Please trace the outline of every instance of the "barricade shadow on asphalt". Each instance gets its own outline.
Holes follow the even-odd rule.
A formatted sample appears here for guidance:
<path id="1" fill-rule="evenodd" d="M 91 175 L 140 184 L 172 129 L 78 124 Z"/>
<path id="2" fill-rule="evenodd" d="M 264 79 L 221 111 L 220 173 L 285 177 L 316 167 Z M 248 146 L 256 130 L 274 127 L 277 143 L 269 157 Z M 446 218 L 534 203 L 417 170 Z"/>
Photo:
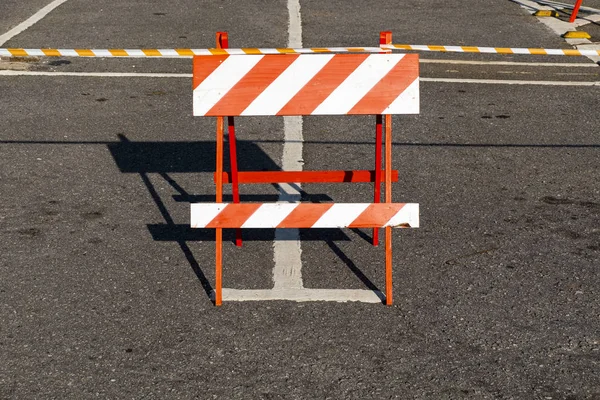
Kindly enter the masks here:
<path id="1" fill-rule="evenodd" d="M 207 296 L 213 301 L 213 288 L 193 254 L 187 242 L 192 241 L 215 241 L 215 229 L 192 229 L 189 224 L 176 224 L 165 203 L 149 178 L 149 174 L 157 174 L 179 193 L 173 196 L 173 200 L 179 202 L 214 202 L 214 195 L 195 195 L 190 193 L 168 174 L 171 173 L 202 173 L 213 172 L 215 164 L 215 142 L 207 141 L 185 142 L 131 142 L 123 135 L 119 135 L 119 142 L 106 143 L 108 148 L 121 173 L 135 173 L 139 175 L 165 222 L 161 224 L 147 224 L 152 240 L 176 242 L 199 280 Z M 379 290 L 334 242 L 352 240 L 340 229 L 299 229 L 301 241 L 324 241 L 332 250 L 364 284 L 368 288 L 375 291 Z M 279 170 L 278 165 L 253 142 L 239 141 L 238 147 L 240 170 Z M 275 229 L 245 229 L 243 240 L 248 241 L 273 241 L 275 237 Z M 265 202 L 273 202 L 278 200 L 278 195 L 242 195 L 242 201 Z M 301 191 L 301 201 L 316 202 L 333 201 L 329 196 L 322 194 L 311 194 Z M 235 242 L 235 230 L 227 229 L 223 231 L 223 240 Z M 372 240 L 364 233 L 355 228 L 356 233 L 366 241 Z M 231 195 L 224 195 L 224 201 L 232 201 Z M 224 154 L 228 154 L 227 145 Z"/>

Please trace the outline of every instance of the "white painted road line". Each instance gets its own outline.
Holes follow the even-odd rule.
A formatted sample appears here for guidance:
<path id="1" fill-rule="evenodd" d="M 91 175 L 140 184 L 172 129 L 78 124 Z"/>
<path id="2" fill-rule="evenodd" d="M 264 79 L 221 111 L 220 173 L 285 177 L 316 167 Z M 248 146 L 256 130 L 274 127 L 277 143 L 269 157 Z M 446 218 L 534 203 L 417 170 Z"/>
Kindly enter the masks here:
<path id="1" fill-rule="evenodd" d="M 504 61 L 482 61 L 460 60 L 427 59 L 420 58 L 420 63 L 431 64 L 445 64 L 468 65 L 493 65 L 516 66 L 545 67 L 583 68 L 598 68 L 597 64 L 588 62 L 584 63 L 567 63 L 545 62 L 526 62 Z"/>
<path id="2" fill-rule="evenodd" d="M 224 301 L 256 301 L 279 300 L 285 300 L 299 302 L 327 301 L 334 302 L 353 302 L 376 303 L 381 303 L 385 296 L 379 291 L 375 291 L 360 289 L 317 289 L 295 288 L 281 288 L 262 290 L 244 290 L 223 288 L 222 296 Z"/>
<path id="3" fill-rule="evenodd" d="M 481 79 L 471 79 L 449 78 L 420 78 L 421 82 L 453 83 L 464 83 L 487 84 L 521 85 L 555 86 L 600 86 L 600 81 L 585 82 L 571 81 L 537 81 L 515 80 L 503 80 Z"/>
<path id="4" fill-rule="evenodd" d="M 128 73 L 106 72 L 65 72 L 31 71 L 9 70 L 0 70 L 0 76 L 34 76 L 63 77 L 67 76 L 70 77 L 94 77 L 129 78 L 145 77 L 150 78 L 192 78 L 192 74 L 184 73 Z"/>
<path id="5" fill-rule="evenodd" d="M 53 10 L 68 0 L 54 0 L 49 4 L 41 9 L 25 21 L 21 23 L 4 34 L 0 35 L 0 47 L 9 40 L 15 36 L 21 33 L 42 19 L 47 15 Z"/>
<path id="6" fill-rule="evenodd" d="M 0 70 L 0 76 L 30 76 L 63 77 L 137 78 L 141 77 L 154 78 L 192 78 L 192 74 L 180 73 L 122 73 L 100 72 L 56 72 L 32 71 Z M 283 166 L 285 170 L 298 171 L 302 170 L 302 117 L 284 117 L 284 134 L 286 142 L 284 146 Z M 525 80 L 503 80 L 481 79 L 443 78 L 431 78 L 421 77 L 420 82 L 455 83 L 490 84 L 519 85 L 562 86 L 600 86 L 600 81 L 547 81 Z M 300 200 L 299 184 L 292 185 L 281 184 L 279 201 L 288 202 L 294 202 Z"/>
<path id="7" fill-rule="evenodd" d="M 302 276 L 301 249 L 299 229 L 275 229 L 274 253 L 273 283 L 275 289 L 284 291 L 303 288 Z M 302 116 L 285 116 L 284 121 L 284 140 L 282 160 L 282 169 L 288 171 L 301 171 L 303 167 L 302 156 L 303 147 Z M 302 27 L 299 0 L 288 0 L 287 4 L 289 16 L 288 39 L 288 47 L 302 47 Z M 301 198 L 300 184 L 279 184 L 278 188 L 280 192 L 278 202 L 299 202 Z"/>

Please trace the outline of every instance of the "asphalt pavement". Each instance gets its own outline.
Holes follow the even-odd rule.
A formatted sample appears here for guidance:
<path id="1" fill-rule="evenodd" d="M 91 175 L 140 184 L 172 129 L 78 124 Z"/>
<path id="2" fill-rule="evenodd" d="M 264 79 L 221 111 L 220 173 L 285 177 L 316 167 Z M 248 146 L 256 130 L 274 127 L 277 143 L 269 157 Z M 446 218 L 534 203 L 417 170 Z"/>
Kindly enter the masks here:
<path id="1" fill-rule="evenodd" d="M 357 302 L 229 301 L 216 308 L 210 298 L 214 285 L 214 232 L 189 229 L 189 203 L 214 201 L 214 119 L 193 117 L 190 77 L 0 76 L 0 288 L 0 399 L 124 398 L 128 399 L 255 398 L 600 399 L 600 131 L 598 86 L 521 85 L 491 84 L 482 80 L 513 80 L 559 82 L 600 82 L 600 68 L 587 58 L 536 56 L 422 53 L 421 115 L 394 117 L 393 164 L 401 176 L 393 191 L 394 201 L 420 203 L 421 229 L 394 230 L 394 306 Z M 284 47 L 288 40 L 288 3 L 261 1 L 67 1 L 1 47 L 41 48 L 212 48 L 216 30 L 229 31 L 230 47 Z M 303 46 L 376 46 L 380 30 L 392 30 L 395 43 L 564 48 L 572 47 L 516 3 L 506 0 L 377 2 L 300 0 Z M 384 290 L 384 248 L 370 246 L 370 230 L 301 230 L 302 276 L 304 288 Z M 373 168 L 374 116 L 303 117 L 303 166 L 304 170 Z M 238 289 L 272 289 L 274 230 L 244 231 L 244 247 L 235 248 L 233 232 L 225 231 L 224 287 Z M 138 72 L 191 73 L 190 59 L 32 59 L 2 61 L 0 68 L 47 72 Z M 241 170 L 281 169 L 284 149 L 284 122 L 276 117 L 237 118 Z M 370 202 L 370 184 L 304 184 L 302 198 L 307 201 Z M 5 1 L 0 7 L 0 35 L 32 15 L 48 1 Z M 244 185 L 241 201 L 278 201 L 279 190 L 272 185 Z"/>

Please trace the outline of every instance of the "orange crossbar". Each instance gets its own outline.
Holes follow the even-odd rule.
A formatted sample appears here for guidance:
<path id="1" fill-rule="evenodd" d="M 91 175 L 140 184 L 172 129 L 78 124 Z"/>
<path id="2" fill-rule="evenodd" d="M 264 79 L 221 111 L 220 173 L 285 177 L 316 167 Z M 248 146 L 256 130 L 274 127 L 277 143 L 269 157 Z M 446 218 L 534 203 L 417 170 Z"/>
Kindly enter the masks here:
<path id="1" fill-rule="evenodd" d="M 254 171 L 238 172 L 238 183 L 314 183 L 337 182 L 376 182 L 375 170 L 329 170 L 327 171 Z M 231 175 L 227 172 L 223 172 L 222 177 L 222 181 L 227 184 L 231 183 Z M 391 178 L 393 183 L 398 181 L 398 170 L 393 170 Z M 217 180 L 217 175 L 215 172 L 214 177 L 215 183 Z"/>

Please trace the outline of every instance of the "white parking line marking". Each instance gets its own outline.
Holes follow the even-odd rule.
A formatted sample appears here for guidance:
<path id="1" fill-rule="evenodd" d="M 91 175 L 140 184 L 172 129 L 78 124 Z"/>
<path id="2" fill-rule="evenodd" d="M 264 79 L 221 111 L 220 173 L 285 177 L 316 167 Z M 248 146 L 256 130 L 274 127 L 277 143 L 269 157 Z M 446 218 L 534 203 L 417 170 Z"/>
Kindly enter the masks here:
<path id="1" fill-rule="evenodd" d="M 303 289 L 301 266 L 301 247 L 299 229 L 275 229 L 275 240 L 273 245 L 274 255 L 273 283 L 275 290 Z M 303 167 L 302 158 L 303 143 L 302 116 L 285 116 L 284 121 L 284 140 L 282 160 L 282 169 L 288 171 L 301 171 Z M 302 27 L 299 0 L 288 0 L 287 4 L 289 16 L 288 39 L 288 47 L 302 47 Z M 278 188 L 280 192 L 278 202 L 299 202 L 301 197 L 300 184 L 280 184 Z"/>
<path id="2" fill-rule="evenodd" d="M 21 33 L 42 19 L 52 11 L 59 6 L 68 0 L 55 0 L 49 4 L 41 9 L 29 18 L 4 34 L 0 35 L 0 47 L 9 40 L 15 36 Z"/>
<path id="3" fill-rule="evenodd" d="M 243 290 L 223 288 L 222 296 L 224 301 L 255 301 L 278 300 L 285 300 L 299 302 L 327 301 L 340 302 L 353 302 L 376 303 L 381 303 L 385 296 L 379 291 L 374 291 L 362 289 L 320 289 L 290 288 L 259 290 Z"/>
<path id="4" fill-rule="evenodd" d="M 137 78 L 141 77 L 156 78 L 192 78 L 192 74 L 182 73 L 122 73 L 100 72 L 60 72 L 30 71 L 0 70 L 0 76 L 35 76 L 58 77 L 94 77 Z M 285 170 L 297 171 L 302 170 L 302 121 L 300 117 L 284 117 L 284 127 L 286 143 L 284 147 L 283 166 Z M 433 78 L 421 77 L 420 82 L 456 83 L 493 84 L 516 85 L 565 86 L 600 86 L 600 81 L 548 81 L 526 80 L 504 80 L 449 78 Z M 281 183 L 279 201 L 288 202 L 295 202 L 300 200 L 299 184 L 290 185 Z"/>
<path id="5" fill-rule="evenodd" d="M 465 83 L 488 84 L 520 85 L 529 85 L 552 86 L 600 86 L 600 81 L 588 81 L 584 82 L 572 81 L 537 81 L 515 80 L 503 80 L 481 79 L 471 79 L 449 78 L 420 78 L 421 82 L 455 83 Z"/>
<path id="6" fill-rule="evenodd" d="M 503 61 L 482 61 L 460 60 L 427 59 L 420 58 L 420 63 L 443 64 L 479 65 L 500 65 L 542 67 L 554 67 L 577 68 L 581 67 L 586 68 L 598 68 L 597 64 L 588 62 L 584 63 L 566 63 L 544 62 L 525 62 Z"/>
<path id="7" fill-rule="evenodd" d="M 107 72 L 66 72 L 30 71 L 8 70 L 0 70 L 0 76 L 37 76 L 60 77 L 88 77 L 135 78 L 139 77 L 156 78 L 192 78 L 192 74 L 184 73 L 129 73 Z"/>

